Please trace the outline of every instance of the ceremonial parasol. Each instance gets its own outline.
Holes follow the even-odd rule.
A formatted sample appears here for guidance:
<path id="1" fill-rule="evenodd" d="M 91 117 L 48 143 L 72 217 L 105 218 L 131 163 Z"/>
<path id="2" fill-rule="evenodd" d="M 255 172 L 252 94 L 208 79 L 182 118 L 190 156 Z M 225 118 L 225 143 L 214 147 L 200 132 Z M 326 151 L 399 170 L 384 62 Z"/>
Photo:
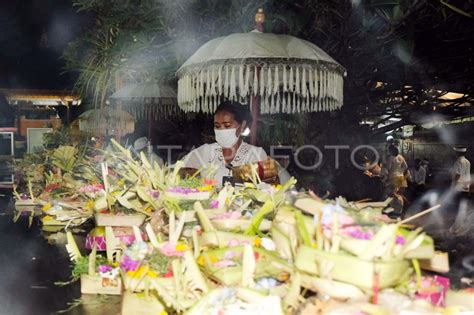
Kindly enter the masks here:
<path id="1" fill-rule="evenodd" d="M 211 40 L 198 49 L 177 71 L 178 80 L 178 105 L 185 111 L 212 113 L 220 102 L 225 99 L 237 101 L 251 105 L 252 114 L 254 118 L 251 130 L 251 144 L 256 142 L 256 124 L 258 111 L 263 114 L 331 111 L 339 109 L 343 103 L 343 78 L 346 70 L 325 52 L 313 43 L 292 36 L 267 33 L 263 33 L 263 12 L 260 8 L 256 16 L 257 29 L 249 33 L 237 33 Z"/>
<path id="2" fill-rule="evenodd" d="M 170 115 L 177 114 L 180 109 L 176 107 L 176 93 L 174 89 L 167 85 L 154 82 L 144 82 L 140 83 L 134 83 L 126 85 L 110 96 L 110 98 L 121 102 L 122 109 L 130 113 L 137 119 L 155 120 L 161 116 L 165 117 Z"/>
<path id="3" fill-rule="evenodd" d="M 101 109 L 95 109 L 89 110 L 81 114 L 78 119 L 79 123 L 79 130 L 98 135 L 114 135 L 117 137 L 133 132 L 135 127 L 135 118 L 126 112 L 108 107 Z"/>

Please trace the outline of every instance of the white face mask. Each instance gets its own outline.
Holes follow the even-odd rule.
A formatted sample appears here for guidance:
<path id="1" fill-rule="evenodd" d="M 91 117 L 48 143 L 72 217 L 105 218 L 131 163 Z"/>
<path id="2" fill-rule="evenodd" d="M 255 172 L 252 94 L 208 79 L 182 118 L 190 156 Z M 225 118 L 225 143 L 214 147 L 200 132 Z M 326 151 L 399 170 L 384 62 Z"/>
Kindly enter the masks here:
<path id="1" fill-rule="evenodd" d="M 234 146 L 237 142 L 239 138 L 239 137 L 236 136 L 237 128 L 233 128 L 229 129 L 214 129 L 216 142 L 222 147 L 225 148 L 230 148 Z"/>

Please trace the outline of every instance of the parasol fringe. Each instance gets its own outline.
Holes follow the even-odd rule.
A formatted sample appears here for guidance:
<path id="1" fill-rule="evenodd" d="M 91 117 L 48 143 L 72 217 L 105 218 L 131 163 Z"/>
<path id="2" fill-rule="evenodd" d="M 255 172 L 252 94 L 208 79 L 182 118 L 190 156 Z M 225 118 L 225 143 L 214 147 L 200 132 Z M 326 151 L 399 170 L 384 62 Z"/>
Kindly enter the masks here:
<path id="1" fill-rule="evenodd" d="M 291 65 L 290 68 L 289 78 L 288 85 L 288 92 L 294 92 L 294 88 L 293 73 L 293 68 Z"/>
<path id="2" fill-rule="evenodd" d="M 272 75 L 272 71 L 271 67 L 268 67 L 267 70 L 267 80 L 266 84 L 267 88 L 266 89 L 266 93 L 267 97 L 270 97 L 273 93 Z"/>
<path id="3" fill-rule="evenodd" d="M 277 110 L 279 91 L 278 93 L 279 79 L 279 71 L 278 66 L 275 66 L 274 75 L 274 81 L 272 95 L 272 109 L 271 113 L 273 114 L 278 113 L 278 108 Z M 277 98 L 277 102 L 275 105 L 275 94 Z"/>
<path id="4" fill-rule="evenodd" d="M 307 96 L 306 79 L 306 70 L 304 67 L 302 70 L 301 88 L 301 93 L 302 97 L 306 98 Z"/>
<path id="5" fill-rule="evenodd" d="M 299 67 L 296 67 L 295 78 L 295 90 L 294 90 L 297 95 L 299 95 L 301 93 L 300 84 L 300 74 Z"/>
<path id="6" fill-rule="evenodd" d="M 222 67 L 219 67 L 217 74 L 217 79 L 218 83 L 217 88 L 217 95 L 222 95 L 223 93 L 222 87 L 223 89 L 222 82 Z"/>
<path id="7" fill-rule="evenodd" d="M 204 72 L 202 71 L 200 72 L 199 85 L 199 96 L 200 98 L 204 96 Z"/>
<path id="8" fill-rule="evenodd" d="M 237 100 L 236 99 L 236 75 L 235 66 L 232 66 L 232 70 L 230 80 L 230 87 L 229 98 L 233 101 Z"/>
<path id="9" fill-rule="evenodd" d="M 280 83 L 279 76 L 279 67 L 277 66 L 275 66 L 274 75 L 274 82 L 272 94 L 279 94 L 278 92 L 278 88 Z"/>
<path id="10" fill-rule="evenodd" d="M 210 69 L 207 69 L 206 74 L 206 93 L 205 91 L 206 99 L 207 99 L 211 93 L 211 84 L 210 73 Z"/>
<path id="11" fill-rule="evenodd" d="M 254 67 L 254 74 L 252 90 L 253 91 L 253 95 L 256 96 L 258 95 L 258 74 L 257 67 Z"/>
<path id="12" fill-rule="evenodd" d="M 210 66 L 206 68 L 183 74 L 178 83 L 178 104 L 185 112 L 200 111 L 207 113 L 212 113 L 222 99 L 227 99 L 248 103 L 251 95 L 261 97 L 260 107 L 261 113 L 289 113 L 323 111 L 333 111 L 341 108 L 343 101 L 343 88 L 344 80 L 341 72 L 336 69 L 328 69 L 325 65 L 320 65 L 315 68 L 314 64 L 300 64 L 283 65 L 275 64 L 261 66 L 259 65 L 231 64 Z M 156 115 L 154 110 L 152 114 L 137 108 L 136 117 L 141 117 L 149 115 Z"/>
<path id="13" fill-rule="evenodd" d="M 225 68 L 224 91 L 222 94 L 226 97 L 224 98 L 229 98 L 229 68 L 227 65 Z"/>
<path id="14" fill-rule="evenodd" d="M 240 65 L 239 68 L 239 85 L 238 83 L 239 91 L 239 97 L 242 97 L 243 90 L 245 89 L 244 73 L 244 69 L 243 65 Z M 244 93 L 243 95 L 245 95 Z"/>
<path id="15" fill-rule="evenodd" d="M 246 97 L 249 93 L 249 88 L 250 78 L 251 68 L 248 64 L 246 67 L 245 80 L 245 82 L 243 90 L 241 91 L 241 95 L 240 95 L 242 99 L 246 98 Z"/>
<path id="16" fill-rule="evenodd" d="M 264 71 L 265 73 L 263 66 L 260 70 L 260 83 L 259 81 L 260 85 L 259 92 L 260 97 L 264 98 L 264 90 L 265 92 L 264 83 L 265 85 L 264 78 Z"/>

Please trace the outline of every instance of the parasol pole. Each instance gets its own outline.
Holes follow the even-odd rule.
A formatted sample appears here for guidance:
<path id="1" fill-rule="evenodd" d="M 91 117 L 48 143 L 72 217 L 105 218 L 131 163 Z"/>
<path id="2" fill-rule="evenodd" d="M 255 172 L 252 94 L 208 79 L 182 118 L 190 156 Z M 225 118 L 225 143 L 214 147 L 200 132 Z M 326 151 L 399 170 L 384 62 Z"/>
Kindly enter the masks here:
<path id="1" fill-rule="evenodd" d="M 258 108 L 259 106 L 259 97 L 256 95 L 252 95 L 250 100 L 251 102 L 250 106 L 251 108 L 252 122 L 250 128 L 250 144 L 255 145 L 256 145 L 257 131 Z"/>
<path id="2" fill-rule="evenodd" d="M 250 101 L 252 119 L 252 123 L 250 129 L 250 144 L 256 145 L 257 141 L 257 130 L 258 122 L 257 124 L 259 114 L 260 100 L 259 96 L 255 94 L 251 96 Z M 262 33 L 264 32 L 264 25 L 265 17 L 264 13 L 263 8 L 259 8 L 255 16 L 255 29 L 254 31 Z M 261 70 L 258 66 L 257 71 Z M 260 78 L 260 75 L 257 75 L 257 78 Z"/>

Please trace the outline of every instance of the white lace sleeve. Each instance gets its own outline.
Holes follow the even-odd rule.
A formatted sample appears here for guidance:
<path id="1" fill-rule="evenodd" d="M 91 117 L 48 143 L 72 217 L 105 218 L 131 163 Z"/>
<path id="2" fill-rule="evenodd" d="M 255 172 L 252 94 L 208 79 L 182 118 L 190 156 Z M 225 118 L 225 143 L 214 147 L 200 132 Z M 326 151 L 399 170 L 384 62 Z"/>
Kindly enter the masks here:
<path id="1" fill-rule="evenodd" d="M 184 162 L 185 167 L 199 169 L 206 165 L 207 165 L 209 159 L 210 149 L 208 144 L 205 144 L 193 150 L 185 156 L 183 160 Z"/>
<path id="2" fill-rule="evenodd" d="M 267 160 L 268 158 L 268 157 L 264 149 L 260 147 L 257 147 L 257 154 L 256 154 L 258 158 L 259 161 Z"/>

